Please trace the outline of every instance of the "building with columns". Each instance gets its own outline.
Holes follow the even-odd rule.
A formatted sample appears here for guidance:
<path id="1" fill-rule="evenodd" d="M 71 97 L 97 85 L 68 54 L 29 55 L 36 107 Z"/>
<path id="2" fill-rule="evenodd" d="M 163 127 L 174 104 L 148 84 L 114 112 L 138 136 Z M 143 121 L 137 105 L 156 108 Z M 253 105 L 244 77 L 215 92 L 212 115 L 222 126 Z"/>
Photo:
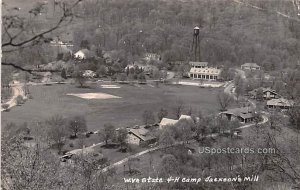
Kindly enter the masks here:
<path id="1" fill-rule="evenodd" d="M 206 62 L 190 62 L 191 68 L 189 74 L 190 78 L 196 79 L 209 80 L 218 80 L 221 72 L 221 70 L 217 68 L 213 67 L 208 67 L 208 63 Z"/>

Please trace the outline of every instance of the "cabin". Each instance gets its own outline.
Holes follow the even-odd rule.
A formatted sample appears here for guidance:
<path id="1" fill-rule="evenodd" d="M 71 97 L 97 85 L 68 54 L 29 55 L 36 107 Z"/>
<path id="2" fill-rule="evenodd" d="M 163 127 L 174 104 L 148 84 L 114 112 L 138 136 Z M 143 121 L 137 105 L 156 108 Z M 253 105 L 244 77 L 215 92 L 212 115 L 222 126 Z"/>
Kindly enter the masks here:
<path id="1" fill-rule="evenodd" d="M 242 65 L 241 64 L 241 69 L 244 70 L 251 70 L 249 71 L 257 70 L 261 70 L 261 67 L 255 63 L 246 63 Z"/>
<path id="2" fill-rule="evenodd" d="M 229 109 L 226 111 L 220 113 L 220 114 L 222 118 L 226 118 L 230 121 L 238 120 L 239 121 L 242 123 L 249 123 L 253 121 L 255 117 L 254 113 L 255 113 L 252 107 L 241 107 L 243 108 L 239 108 Z"/>
<path id="3" fill-rule="evenodd" d="M 195 62 L 191 61 L 190 63 L 189 61 L 189 65 L 192 67 L 190 68 L 207 68 L 208 66 L 208 62 Z"/>
<path id="4" fill-rule="evenodd" d="M 78 51 L 74 54 L 74 58 L 82 60 L 85 59 L 89 58 L 93 56 L 93 54 L 90 50 L 86 49 L 83 49 Z"/>
<path id="5" fill-rule="evenodd" d="M 133 144 L 141 146 L 147 146 L 147 145 L 155 143 L 157 140 L 158 139 L 150 134 L 149 135 L 149 130 L 144 127 L 146 126 L 136 126 L 138 127 L 128 129 L 127 141 L 129 144 Z"/>
<path id="6" fill-rule="evenodd" d="M 285 99 L 284 98 L 280 98 L 278 99 L 274 99 L 268 100 L 266 106 L 268 107 L 266 108 L 273 109 L 280 109 L 285 110 L 289 109 L 294 105 L 294 101 Z"/>
<path id="7" fill-rule="evenodd" d="M 156 61 L 160 61 L 161 60 L 161 56 L 159 54 L 151 53 L 145 53 L 144 58 L 144 60 L 148 61 L 152 60 Z"/>
<path id="8" fill-rule="evenodd" d="M 266 100 L 275 99 L 280 98 L 282 96 L 280 95 L 276 92 L 277 91 L 270 89 L 272 88 L 266 88 L 260 87 L 262 88 L 258 88 L 253 90 L 248 93 L 249 97 L 253 99 L 257 99 L 261 98 L 257 96 L 259 96 L 258 94 L 260 90 L 262 94 L 262 98 Z"/>

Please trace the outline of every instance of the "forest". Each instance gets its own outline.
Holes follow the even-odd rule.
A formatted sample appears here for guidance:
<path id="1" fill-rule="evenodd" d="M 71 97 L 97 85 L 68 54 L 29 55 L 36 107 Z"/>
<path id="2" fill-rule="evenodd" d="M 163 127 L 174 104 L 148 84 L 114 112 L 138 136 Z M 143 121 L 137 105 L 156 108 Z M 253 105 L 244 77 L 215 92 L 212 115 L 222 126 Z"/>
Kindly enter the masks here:
<path id="1" fill-rule="evenodd" d="M 300 41 L 300 22 L 296 20 L 288 19 L 270 11 L 256 10 L 250 7 L 238 4 L 230 0 L 214 1 L 197 1 L 187 2 L 150 0 L 152 1 L 130 0 L 122 1 L 88 1 L 78 8 L 81 12 L 83 22 L 78 22 L 73 33 L 73 39 L 75 44 L 80 45 L 81 39 L 88 40 L 92 45 L 99 46 L 106 50 L 111 50 L 120 49 L 128 52 L 133 56 L 148 52 L 161 54 L 164 62 L 181 61 L 185 61 L 190 59 L 192 39 L 192 29 L 195 25 L 200 27 L 201 49 L 201 60 L 206 61 L 214 65 L 224 65 L 237 66 L 247 62 L 254 62 L 263 66 L 266 71 L 271 71 L 290 67 L 294 68 L 299 63 Z M 258 6 L 264 7 L 269 10 L 276 9 L 292 9 L 291 2 L 285 1 L 257 1 Z M 249 1 L 254 4 L 256 1 Z"/>

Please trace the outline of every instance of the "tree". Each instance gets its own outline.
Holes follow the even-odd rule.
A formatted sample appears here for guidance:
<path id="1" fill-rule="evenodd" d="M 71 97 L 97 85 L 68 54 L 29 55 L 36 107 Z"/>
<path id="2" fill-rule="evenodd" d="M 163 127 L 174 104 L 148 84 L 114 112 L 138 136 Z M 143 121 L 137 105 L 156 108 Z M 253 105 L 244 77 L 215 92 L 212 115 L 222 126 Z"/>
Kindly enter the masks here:
<path id="1" fill-rule="evenodd" d="M 173 106 L 173 111 L 176 117 L 176 119 L 179 119 L 182 113 L 185 106 L 184 105 L 183 101 L 182 100 L 178 100 L 175 104 L 174 108 Z"/>
<path id="2" fill-rule="evenodd" d="M 45 145 L 41 146 L 38 140 L 32 140 L 33 146 L 30 147 L 24 146 L 24 137 L 27 133 L 27 129 L 25 129 L 21 126 L 18 126 L 14 124 L 7 124 L 3 129 L 4 132 L 1 138 L 1 164 L 2 176 L 6 176 L 1 179 L 1 184 L 2 188 L 9 189 L 31 189 L 33 190 L 57 188 L 52 186 L 59 183 L 59 168 L 60 162 L 49 150 L 47 146 L 44 148 Z M 34 139 L 38 139 L 36 135 Z"/>
<path id="3" fill-rule="evenodd" d="M 176 123 L 174 127 L 175 127 L 176 131 L 176 137 L 178 138 L 185 143 L 188 143 L 188 139 L 189 140 L 193 138 L 193 134 L 192 130 L 193 126 L 194 123 L 191 121 L 184 119 L 182 120 L 181 120 L 177 123 Z"/>
<path id="4" fill-rule="evenodd" d="M 145 125 L 152 124 L 156 121 L 155 120 L 153 112 L 149 110 L 145 110 L 142 117 L 143 117 L 143 120 Z"/>
<path id="5" fill-rule="evenodd" d="M 300 110 L 299 101 L 297 101 L 288 111 L 287 113 L 289 117 L 289 121 L 292 126 L 294 126 L 298 131 L 300 128 Z"/>
<path id="6" fill-rule="evenodd" d="M 164 146 L 169 146 L 173 144 L 174 144 L 175 140 L 174 141 L 174 136 L 170 129 L 169 130 L 166 126 L 166 129 L 164 129 L 159 137 L 159 145 Z"/>
<path id="7" fill-rule="evenodd" d="M 256 92 L 256 98 L 258 101 L 262 101 L 264 99 L 264 95 L 263 90 L 262 88 L 258 88 Z"/>
<path id="8" fill-rule="evenodd" d="M 230 104 L 231 104 L 233 100 L 231 96 L 222 91 L 223 92 L 219 92 L 217 96 L 217 100 L 220 107 L 220 111 L 225 111 Z"/>
<path id="9" fill-rule="evenodd" d="M 104 139 L 106 146 L 108 142 L 108 140 L 110 140 L 114 139 L 116 133 L 115 128 L 112 124 L 105 124 L 104 127 L 103 132 L 101 134 Z"/>
<path id="10" fill-rule="evenodd" d="M 106 158 L 102 158 L 101 159 L 102 155 L 98 155 L 94 153 L 92 154 L 85 154 L 77 155 L 74 159 L 75 163 L 73 167 L 77 174 L 79 174 L 81 177 L 78 179 L 81 180 L 78 188 L 81 189 L 92 190 L 101 189 L 105 189 L 105 185 L 107 182 L 107 178 L 110 174 L 99 172 L 100 169 L 100 171 L 106 166 L 107 166 L 108 161 Z"/>
<path id="11" fill-rule="evenodd" d="M 75 115 L 77 116 L 73 116 L 69 121 L 68 127 L 72 134 L 72 137 L 77 138 L 78 133 L 87 131 L 87 127 L 85 118 L 83 117 L 85 116 L 79 115 Z"/>
<path id="12" fill-rule="evenodd" d="M 140 83 L 145 83 L 146 81 L 146 77 L 144 73 L 142 72 L 139 74 L 138 74 L 137 78 Z"/>
<path id="13" fill-rule="evenodd" d="M 128 131 L 124 128 L 120 128 L 118 131 L 117 135 L 117 139 L 121 146 L 121 149 L 125 144 L 126 146 L 126 141 L 128 133 Z"/>
<path id="14" fill-rule="evenodd" d="M 162 108 L 161 108 L 158 113 L 157 115 L 159 120 L 159 122 L 165 117 L 168 115 L 168 111 L 166 109 Z"/>
<path id="15" fill-rule="evenodd" d="M 160 169 L 159 173 L 163 176 L 167 177 L 168 176 L 176 176 L 176 174 L 179 174 L 179 163 L 175 157 L 175 156 L 171 154 L 167 154 L 163 156 L 161 163 L 159 169 L 160 167 Z"/>
<path id="16" fill-rule="evenodd" d="M 10 111 L 9 110 L 8 107 L 9 109 L 9 104 L 2 104 L 2 108 L 6 111 Z"/>
<path id="17" fill-rule="evenodd" d="M 81 71 L 78 67 L 76 68 L 75 69 L 73 75 L 74 79 L 75 77 L 75 81 L 78 85 L 79 84 L 80 87 L 84 87 L 86 80 L 86 79 L 83 75 L 83 71 Z"/>
<path id="18" fill-rule="evenodd" d="M 269 118 L 269 122 L 268 122 L 270 126 L 271 129 L 278 130 L 280 131 L 282 129 L 278 126 L 281 124 L 282 120 L 280 113 L 280 110 L 275 110 L 271 112 L 270 113 Z"/>
<path id="19" fill-rule="evenodd" d="M 80 48 L 85 49 L 90 49 L 90 44 L 88 40 L 87 39 L 83 39 L 80 44 Z"/>
<path id="20" fill-rule="evenodd" d="M 220 74 L 220 78 L 226 81 L 229 81 L 234 79 L 234 74 L 233 70 L 231 70 L 229 66 L 225 66 L 222 70 Z"/>
<path id="21" fill-rule="evenodd" d="M 3 42 L 1 46 L 2 46 L 2 50 L 3 54 L 8 54 L 6 53 L 14 52 L 35 46 L 42 43 L 49 43 L 51 40 L 50 34 L 54 32 L 66 24 L 73 20 L 74 17 L 73 10 L 78 4 L 82 0 L 78 0 L 72 3 L 63 2 L 60 7 L 61 9 L 61 15 L 54 25 L 52 27 L 41 30 L 36 26 L 33 27 L 33 25 L 29 23 L 33 20 L 27 18 L 23 18 L 23 17 L 17 14 L 9 14 L 3 16 L 3 25 L 4 31 L 2 34 L 2 38 Z M 0 64 L 11 66 L 19 70 L 29 72 L 27 73 L 32 73 L 33 71 L 32 69 L 28 69 L 23 67 L 19 61 L 4 61 Z M 32 9 L 31 9 L 30 13 L 33 13 L 37 18 L 43 9 L 44 5 L 38 4 Z M 8 8 L 7 13 L 12 12 Z"/>
<path id="22" fill-rule="evenodd" d="M 48 126 L 48 136 L 53 143 L 56 147 L 58 150 L 59 155 L 65 142 L 65 138 L 67 135 L 67 125 L 66 121 L 63 117 L 58 115 L 55 115 L 46 121 L 46 123 Z"/>
<path id="23" fill-rule="evenodd" d="M 234 80 L 235 84 L 235 91 L 237 99 L 238 101 L 239 99 L 239 97 L 244 94 L 245 90 L 245 86 L 244 81 L 240 75 L 236 76 Z"/>
<path id="24" fill-rule="evenodd" d="M 100 65 L 96 72 L 99 77 L 103 77 L 103 76 L 107 75 L 107 69 L 104 65 Z"/>
<path id="25" fill-rule="evenodd" d="M 203 138 L 205 138 L 209 131 L 209 125 L 211 121 L 211 118 L 209 117 L 201 117 L 197 123 L 196 122 L 195 128 L 196 136 L 197 134 L 198 139 Z"/>
<path id="26" fill-rule="evenodd" d="M 20 105 L 24 103 L 24 100 L 22 96 L 20 95 L 19 94 L 16 98 L 16 104 L 19 105 Z"/>
<path id="27" fill-rule="evenodd" d="M 123 81 L 121 82 L 126 81 L 127 77 L 125 73 L 121 73 L 117 75 L 117 80 L 121 81 Z"/>
<path id="28" fill-rule="evenodd" d="M 63 68 L 61 72 L 61 76 L 63 79 L 67 79 L 66 72 L 67 71 Z"/>

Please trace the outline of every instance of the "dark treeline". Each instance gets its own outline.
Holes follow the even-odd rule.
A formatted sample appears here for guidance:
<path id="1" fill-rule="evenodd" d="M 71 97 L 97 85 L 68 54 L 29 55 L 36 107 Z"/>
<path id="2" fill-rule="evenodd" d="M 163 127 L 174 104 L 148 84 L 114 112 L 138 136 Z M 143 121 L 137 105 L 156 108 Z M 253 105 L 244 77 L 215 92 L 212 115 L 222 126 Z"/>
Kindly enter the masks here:
<path id="1" fill-rule="evenodd" d="M 284 68 L 289 66 L 294 67 L 297 63 L 299 59 L 300 45 L 300 24 L 295 20 L 285 18 L 271 12 L 258 10 L 230 1 L 198 1 L 188 2 L 170 1 L 168 2 L 156 0 L 147 1 L 137 0 L 122 0 L 107 1 L 104 0 L 100 1 L 88 1 L 81 4 L 77 11 L 83 16 L 83 22 L 77 22 L 73 34 L 75 44 L 79 47 L 82 40 L 88 40 L 89 43 L 107 50 L 119 49 L 123 49 L 132 55 L 140 55 L 144 52 L 158 53 L 162 55 L 163 61 L 170 61 L 187 60 L 190 55 L 192 40 L 192 28 L 197 25 L 201 27 L 201 53 L 202 61 L 207 61 L 215 65 L 240 65 L 246 62 L 255 62 L 262 65 L 265 69 L 270 71 Z M 281 9 L 292 9 L 289 2 L 276 1 L 272 2 L 267 1 L 265 2 L 260 1 L 257 6 L 269 9 L 276 9 L 276 7 L 281 7 Z"/>

